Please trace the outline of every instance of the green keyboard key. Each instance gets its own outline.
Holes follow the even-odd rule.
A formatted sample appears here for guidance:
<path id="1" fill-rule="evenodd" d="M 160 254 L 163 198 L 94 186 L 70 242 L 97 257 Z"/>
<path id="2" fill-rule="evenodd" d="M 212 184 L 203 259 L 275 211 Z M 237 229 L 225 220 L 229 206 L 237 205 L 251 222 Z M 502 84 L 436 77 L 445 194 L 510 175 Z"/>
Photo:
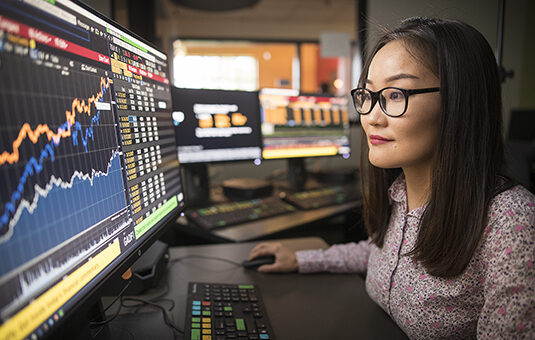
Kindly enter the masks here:
<path id="1" fill-rule="evenodd" d="M 246 329 L 244 319 L 238 318 L 236 320 L 235 318 L 236 326 L 237 331 L 245 331 Z"/>
<path id="2" fill-rule="evenodd" d="M 241 289 L 254 289 L 254 285 L 238 285 L 238 288 Z"/>
<path id="3" fill-rule="evenodd" d="M 200 340 L 201 338 L 201 330 L 199 329 L 192 329 L 191 332 L 191 340 Z"/>

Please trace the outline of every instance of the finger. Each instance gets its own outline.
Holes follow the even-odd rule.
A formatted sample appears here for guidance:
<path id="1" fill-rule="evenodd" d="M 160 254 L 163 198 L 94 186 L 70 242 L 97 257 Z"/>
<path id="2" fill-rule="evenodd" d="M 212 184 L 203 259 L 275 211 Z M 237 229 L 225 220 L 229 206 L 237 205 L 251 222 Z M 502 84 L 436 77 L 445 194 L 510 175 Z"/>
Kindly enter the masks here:
<path id="1" fill-rule="evenodd" d="M 273 248 L 270 244 L 264 243 L 252 249 L 249 255 L 248 259 L 250 260 L 257 257 L 261 256 L 270 255 L 274 255 L 275 253 L 274 249 Z"/>
<path id="2" fill-rule="evenodd" d="M 253 247 L 252 250 L 253 251 L 263 248 L 266 244 L 267 243 L 264 242 L 260 243 Z"/>
<path id="3" fill-rule="evenodd" d="M 255 254 L 256 254 L 260 251 L 266 247 L 266 243 L 261 243 L 257 245 L 251 249 L 250 254 L 250 255 Z"/>
<path id="4" fill-rule="evenodd" d="M 262 250 L 254 252 L 251 252 L 249 255 L 248 260 L 251 260 L 258 257 L 263 256 L 271 255 L 275 255 L 276 254 L 268 249 L 266 250 Z"/>
<path id="5" fill-rule="evenodd" d="M 248 255 L 248 259 L 251 260 L 253 258 L 259 256 L 257 255 L 259 251 L 260 250 L 256 247 L 252 249 L 251 250 Z"/>

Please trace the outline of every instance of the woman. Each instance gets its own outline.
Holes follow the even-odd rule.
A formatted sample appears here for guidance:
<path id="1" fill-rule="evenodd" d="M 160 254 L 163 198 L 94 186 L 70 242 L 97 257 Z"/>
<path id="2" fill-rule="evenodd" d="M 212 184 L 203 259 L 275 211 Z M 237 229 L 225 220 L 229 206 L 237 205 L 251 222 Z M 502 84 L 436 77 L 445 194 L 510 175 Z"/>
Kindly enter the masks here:
<path id="1" fill-rule="evenodd" d="M 250 258 L 275 253 L 276 263 L 260 267 L 258 271 L 271 272 L 297 271 L 304 273 L 323 271 L 338 272 L 367 272 L 366 287 L 368 293 L 398 324 L 412 338 L 535 338 L 535 197 L 523 187 L 514 185 L 499 174 L 503 164 L 503 144 L 501 136 L 501 96 L 498 70 L 491 48 L 479 32 L 467 24 L 452 20 L 411 18 L 402 22 L 400 27 L 382 36 L 365 65 L 359 85 L 352 93 L 365 135 L 361 165 L 363 196 L 363 215 L 369 239 L 356 244 L 335 245 L 328 249 L 293 252 L 277 243 L 262 243 L 251 250 Z"/>

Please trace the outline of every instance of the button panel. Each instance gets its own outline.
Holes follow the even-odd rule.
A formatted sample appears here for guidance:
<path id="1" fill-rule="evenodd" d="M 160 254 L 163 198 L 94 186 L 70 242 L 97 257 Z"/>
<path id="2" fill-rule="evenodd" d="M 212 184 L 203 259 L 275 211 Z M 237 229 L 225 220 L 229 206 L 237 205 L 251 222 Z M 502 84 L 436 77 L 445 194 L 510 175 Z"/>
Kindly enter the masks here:
<path id="1" fill-rule="evenodd" d="M 258 289 L 255 285 L 246 284 L 242 285 L 199 283 L 189 282 L 185 335 L 193 340 L 225 340 L 229 339 L 250 340 L 273 340 L 274 336 L 267 317 Z"/>

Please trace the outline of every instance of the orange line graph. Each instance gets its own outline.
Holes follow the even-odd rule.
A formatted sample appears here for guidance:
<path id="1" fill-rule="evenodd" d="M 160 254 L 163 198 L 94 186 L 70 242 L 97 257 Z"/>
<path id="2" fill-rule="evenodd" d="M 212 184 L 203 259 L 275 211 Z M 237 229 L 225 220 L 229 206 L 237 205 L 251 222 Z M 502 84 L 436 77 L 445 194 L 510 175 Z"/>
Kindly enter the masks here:
<path id="1" fill-rule="evenodd" d="M 36 144 L 41 136 L 45 133 L 49 141 L 53 139 L 55 144 L 59 143 L 60 138 L 65 138 L 71 136 L 71 128 L 75 123 L 76 113 L 91 115 L 91 105 L 97 102 L 102 98 L 105 88 L 107 89 L 112 81 L 101 77 L 100 86 L 100 92 L 87 99 L 87 104 L 85 100 L 80 100 L 76 97 L 72 102 L 71 111 L 65 111 L 67 125 L 68 129 L 61 129 L 60 127 L 56 133 L 46 124 L 39 124 L 33 131 L 29 123 L 24 123 L 20 130 L 18 135 L 12 144 L 13 148 L 13 152 L 3 151 L 0 156 L 0 166 L 7 162 L 7 163 L 12 164 L 18 162 L 19 158 L 19 147 L 26 138 L 29 138 L 32 143 Z"/>

